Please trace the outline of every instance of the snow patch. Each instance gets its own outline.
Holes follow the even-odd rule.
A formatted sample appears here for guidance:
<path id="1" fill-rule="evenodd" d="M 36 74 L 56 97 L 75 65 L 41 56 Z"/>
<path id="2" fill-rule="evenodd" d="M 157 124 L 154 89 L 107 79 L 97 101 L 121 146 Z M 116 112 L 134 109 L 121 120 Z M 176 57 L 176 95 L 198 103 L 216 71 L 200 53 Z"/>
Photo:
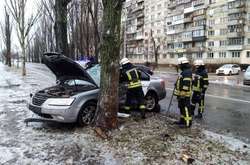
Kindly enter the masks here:
<path id="1" fill-rule="evenodd" d="M 10 149 L 5 147 L 1 147 L 0 150 L 0 164 L 3 164 L 8 162 L 9 161 L 10 161 L 15 158 L 15 156 L 11 150 L 10 152 Z"/>
<path id="2" fill-rule="evenodd" d="M 210 139 L 220 142 L 218 143 L 222 143 L 231 150 L 234 151 L 241 151 L 245 152 L 250 153 L 249 144 L 247 144 L 243 142 L 240 140 L 236 139 L 233 137 L 231 137 L 215 133 L 210 131 L 204 130 L 203 131 L 203 132 L 208 139 Z"/>

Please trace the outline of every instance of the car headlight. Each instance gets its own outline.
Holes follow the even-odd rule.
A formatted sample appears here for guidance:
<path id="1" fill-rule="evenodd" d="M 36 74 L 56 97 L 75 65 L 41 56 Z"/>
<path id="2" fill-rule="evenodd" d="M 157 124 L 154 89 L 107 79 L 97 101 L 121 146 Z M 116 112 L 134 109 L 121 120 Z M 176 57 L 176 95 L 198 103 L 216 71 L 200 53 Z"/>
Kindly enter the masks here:
<path id="1" fill-rule="evenodd" d="M 69 106 L 73 103 L 75 99 L 73 98 L 51 98 L 47 100 L 46 100 L 45 104 L 49 105 L 50 106 Z"/>

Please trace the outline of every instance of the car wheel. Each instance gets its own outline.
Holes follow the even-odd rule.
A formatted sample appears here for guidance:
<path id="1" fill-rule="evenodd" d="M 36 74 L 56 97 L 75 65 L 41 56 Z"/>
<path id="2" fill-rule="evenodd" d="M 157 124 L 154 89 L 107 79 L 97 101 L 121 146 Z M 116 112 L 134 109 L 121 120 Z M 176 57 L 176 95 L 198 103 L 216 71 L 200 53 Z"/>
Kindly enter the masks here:
<path id="1" fill-rule="evenodd" d="M 89 102 L 85 104 L 81 109 L 78 116 L 78 121 L 77 121 L 80 126 L 83 126 L 91 124 L 91 123 L 93 120 L 95 115 L 96 107 L 97 107 L 96 103 L 92 102 Z"/>
<path id="2" fill-rule="evenodd" d="M 145 102 L 147 111 L 154 112 L 158 112 L 160 111 L 160 107 L 158 103 L 158 99 L 156 95 L 157 94 L 152 93 L 148 93 L 145 97 Z"/>

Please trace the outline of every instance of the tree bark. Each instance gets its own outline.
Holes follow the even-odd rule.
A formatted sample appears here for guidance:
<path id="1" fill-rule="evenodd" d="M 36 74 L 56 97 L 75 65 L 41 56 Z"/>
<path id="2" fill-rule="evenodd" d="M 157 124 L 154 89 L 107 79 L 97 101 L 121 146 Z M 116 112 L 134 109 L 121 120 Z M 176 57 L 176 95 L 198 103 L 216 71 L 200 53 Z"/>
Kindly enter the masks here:
<path id="1" fill-rule="evenodd" d="M 6 64 L 10 67 L 11 67 L 11 31 L 10 18 L 8 13 L 5 8 L 6 18 L 5 16 L 6 20 L 4 21 L 6 21 L 5 25 L 6 45 L 6 58 L 7 56 L 6 60 Z"/>
<path id="2" fill-rule="evenodd" d="M 55 23 L 54 27 L 56 42 L 56 51 L 60 52 L 69 57 L 71 57 L 68 52 L 69 51 L 68 49 L 67 24 L 67 7 L 69 3 L 72 0 L 55 0 Z"/>
<path id="3" fill-rule="evenodd" d="M 119 97 L 118 93 L 119 81 L 119 63 L 120 41 L 120 24 L 121 18 L 122 0 L 103 0 L 104 11 L 103 16 L 104 29 L 102 45 L 101 46 L 101 89 L 97 109 L 95 124 L 97 133 L 100 134 L 97 130 L 101 130 L 105 132 L 109 130 L 117 128 L 117 114 L 119 106 Z"/>

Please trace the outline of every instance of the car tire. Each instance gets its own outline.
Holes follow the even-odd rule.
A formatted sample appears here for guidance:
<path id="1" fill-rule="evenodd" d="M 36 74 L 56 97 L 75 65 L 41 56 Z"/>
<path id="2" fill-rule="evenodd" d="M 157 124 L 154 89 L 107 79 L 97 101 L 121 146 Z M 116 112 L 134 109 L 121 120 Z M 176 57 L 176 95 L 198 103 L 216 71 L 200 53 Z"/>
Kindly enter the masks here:
<path id="1" fill-rule="evenodd" d="M 145 96 L 145 98 L 146 110 L 150 112 L 160 112 L 160 105 L 158 103 L 158 99 L 157 95 L 152 92 L 151 92 L 149 93 Z"/>
<path id="2" fill-rule="evenodd" d="M 79 126 L 83 126 L 90 125 L 92 122 L 94 118 L 96 110 L 97 104 L 94 102 L 88 102 L 84 104 L 79 113 L 78 116 L 77 122 Z"/>

